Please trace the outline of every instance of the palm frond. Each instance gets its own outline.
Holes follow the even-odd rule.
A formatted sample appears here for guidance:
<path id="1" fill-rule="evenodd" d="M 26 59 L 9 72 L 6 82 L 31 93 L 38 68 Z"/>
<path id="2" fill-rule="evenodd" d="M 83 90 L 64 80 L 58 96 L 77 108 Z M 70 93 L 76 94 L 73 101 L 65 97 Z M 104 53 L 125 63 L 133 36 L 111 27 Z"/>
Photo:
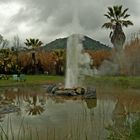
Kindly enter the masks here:
<path id="1" fill-rule="evenodd" d="M 37 45 L 39 41 L 39 39 L 36 39 L 35 42 Z"/>
<path id="2" fill-rule="evenodd" d="M 115 17 L 114 12 L 112 7 L 108 7 L 109 12 L 108 13 L 111 17 Z"/>
<path id="3" fill-rule="evenodd" d="M 38 43 L 38 46 L 41 46 L 43 44 L 40 40 Z"/>
<path id="4" fill-rule="evenodd" d="M 125 19 L 129 17 L 131 15 L 128 14 L 124 15 L 123 19 L 124 18 Z"/>
<path id="5" fill-rule="evenodd" d="M 122 26 L 128 27 L 129 25 L 133 25 L 133 23 L 129 20 L 122 20 Z"/>
<path id="6" fill-rule="evenodd" d="M 33 46 L 35 43 L 35 39 L 31 38 L 30 41 Z"/>
<path id="7" fill-rule="evenodd" d="M 127 8 L 121 13 L 121 17 L 124 17 L 129 8 Z"/>
<path id="8" fill-rule="evenodd" d="M 26 46 L 30 47 L 31 45 L 32 49 L 34 49 L 41 46 L 43 44 L 39 39 L 29 38 L 31 39 L 26 39 L 26 42 L 24 42 Z"/>
<path id="9" fill-rule="evenodd" d="M 109 19 L 111 19 L 111 16 L 107 14 L 105 14 L 103 15 Z"/>
<path id="10" fill-rule="evenodd" d="M 31 46 L 30 40 L 28 39 L 26 39 L 26 42 L 24 42 L 25 45 L 29 47 Z"/>
<path id="11" fill-rule="evenodd" d="M 116 12 L 118 10 L 118 6 L 116 5 L 113 6 L 113 11 Z M 114 13 L 114 14 L 115 14 L 116 13 Z"/>
<path id="12" fill-rule="evenodd" d="M 26 39 L 27 42 L 30 42 L 29 39 Z"/>
<path id="13" fill-rule="evenodd" d="M 109 29 L 107 28 L 113 29 L 113 24 L 110 22 L 106 22 L 108 23 L 104 23 L 102 26 L 102 28 L 106 28 Z"/>
<path id="14" fill-rule="evenodd" d="M 120 11 L 122 12 L 122 5 L 118 6 L 119 10 Z"/>
<path id="15" fill-rule="evenodd" d="M 119 19 L 120 18 L 122 6 L 121 6 L 115 5 L 117 6 L 113 6 L 113 8 L 116 19 Z"/>
<path id="16" fill-rule="evenodd" d="M 113 33 L 112 30 L 109 35 L 109 38 L 111 38 Z"/>
<path id="17" fill-rule="evenodd" d="M 111 23 L 114 24 L 119 20 L 113 19 L 111 19 Z"/>

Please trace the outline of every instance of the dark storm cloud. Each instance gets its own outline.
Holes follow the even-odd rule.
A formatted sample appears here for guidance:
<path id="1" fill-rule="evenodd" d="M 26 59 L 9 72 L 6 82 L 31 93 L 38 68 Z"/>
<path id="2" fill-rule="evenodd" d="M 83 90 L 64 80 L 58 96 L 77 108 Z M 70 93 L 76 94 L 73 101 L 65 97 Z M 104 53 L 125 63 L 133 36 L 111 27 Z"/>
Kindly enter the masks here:
<path id="1" fill-rule="evenodd" d="M 30 36 L 38 37 L 38 36 L 44 41 L 50 41 L 56 38 L 66 36 L 70 34 L 76 30 L 77 32 L 86 34 L 87 35 L 104 43 L 104 42 L 108 44 L 109 40 L 108 36 L 109 32 L 109 30 L 107 31 L 103 29 L 101 29 L 102 24 L 107 21 L 104 16 L 103 16 L 106 11 L 107 13 L 107 7 L 115 4 L 120 5 L 122 4 L 124 8 L 129 8 L 129 11 L 128 11 L 131 15 L 130 19 L 132 19 L 135 25 L 134 29 L 132 27 L 127 30 L 125 30 L 128 34 L 131 32 L 138 30 L 140 21 L 139 23 L 138 19 L 140 14 L 139 6 L 140 3 L 139 0 L 103 0 L 23 0 L 25 1 L 19 0 L 12 0 L 15 2 L 20 4 L 21 6 L 20 10 L 7 21 L 10 23 L 10 28 L 8 25 L 3 28 L 6 29 L 2 32 L 6 35 L 6 31 L 9 35 L 16 33 L 14 34 L 19 34 L 24 38 Z M 13 1 L 7 0 L 1 0 L 0 2 L 7 3 Z M 77 24 L 73 24 L 76 20 Z M 78 19 L 75 19 L 75 15 L 76 17 Z"/>

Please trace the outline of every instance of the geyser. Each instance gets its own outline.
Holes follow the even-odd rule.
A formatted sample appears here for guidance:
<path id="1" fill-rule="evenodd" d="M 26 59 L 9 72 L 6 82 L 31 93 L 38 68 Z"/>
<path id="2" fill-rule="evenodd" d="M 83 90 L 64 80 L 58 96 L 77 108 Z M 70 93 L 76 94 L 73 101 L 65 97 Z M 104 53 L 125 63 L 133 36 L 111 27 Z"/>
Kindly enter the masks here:
<path id="1" fill-rule="evenodd" d="M 92 70 L 90 68 L 91 60 L 89 54 L 85 52 L 83 46 L 84 36 L 82 35 L 77 34 L 73 34 L 68 38 L 67 45 L 67 55 L 66 60 L 67 58 L 66 71 L 65 88 L 72 88 L 82 86 L 82 82 L 84 79 L 85 75 L 92 75 Z"/>
<path id="2" fill-rule="evenodd" d="M 84 79 L 86 75 L 92 75 L 92 71 L 90 67 L 91 63 L 92 62 L 88 53 L 86 53 L 83 47 L 84 35 L 74 34 L 70 36 L 67 41 L 67 46 L 66 67 L 66 71 L 65 86 L 62 85 L 62 83 L 57 84 L 59 85 L 53 84 L 55 85 L 49 85 L 47 88 L 47 92 L 55 95 L 59 95 L 72 96 L 82 95 L 83 98 L 96 98 L 96 92 L 95 88 L 88 88 L 84 87 L 83 82 L 84 84 Z"/>

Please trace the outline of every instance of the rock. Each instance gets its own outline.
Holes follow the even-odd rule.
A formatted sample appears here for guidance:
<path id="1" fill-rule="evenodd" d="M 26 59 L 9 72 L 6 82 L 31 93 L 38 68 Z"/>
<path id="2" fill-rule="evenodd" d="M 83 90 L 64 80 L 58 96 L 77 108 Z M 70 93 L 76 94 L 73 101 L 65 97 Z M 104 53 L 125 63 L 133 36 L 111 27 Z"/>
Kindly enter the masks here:
<path id="1" fill-rule="evenodd" d="M 96 99 L 96 89 L 94 88 L 87 88 L 87 90 L 85 94 L 84 93 L 84 98 L 89 99 Z"/>
<path id="2" fill-rule="evenodd" d="M 82 98 L 89 99 L 96 99 L 96 89 L 94 88 L 86 88 L 80 87 L 68 89 L 62 88 L 57 85 L 51 85 L 47 87 L 47 92 L 53 95 L 62 96 L 82 96 Z"/>

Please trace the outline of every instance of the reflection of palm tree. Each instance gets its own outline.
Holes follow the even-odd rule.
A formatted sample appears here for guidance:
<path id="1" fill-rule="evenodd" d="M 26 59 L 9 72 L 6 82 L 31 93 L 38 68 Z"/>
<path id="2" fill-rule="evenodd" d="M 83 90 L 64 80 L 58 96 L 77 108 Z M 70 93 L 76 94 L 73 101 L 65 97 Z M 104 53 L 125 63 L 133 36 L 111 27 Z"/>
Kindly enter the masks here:
<path id="1" fill-rule="evenodd" d="M 35 106 L 32 108 L 30 108 L 29 115 L 36 115 L 40 114 L 45 110 L 40 106 Z"/>
<path id="2" fill-rule="evenodd" d="M 118 99 L 113 112 L 113 123 L 114 121 L 113 125 L 109 125 L 107 128 L 110 133 L 108 137 L 108 139 L 120 140 L 121 139 L 125 140 L 136 139 L 138 138 L 139 140 L 140 133 L 139 129 L 140 123 L 139 114 L 131 112 L 126 112 L 128 111 L 126 107 L 128 107 L 128 105 L 126 106 L 124 106 L 124 102 L 119 97 Z M 125 98 L 125 100 L 131 104 L 131 102 Z"/>
<path id="3" fill-rule="evenodd" d="M 3 93 L 4 97 L 3 102 L 4 102 L 8 104 L 9 102 L 9 104 L 14 103 L 15 103 L 16 96 L 14 96 L 16 95 L 12 93 L 11 90 L 7 89 L 4 91 L 4 95 Z"/>
<path id="4" fill-rule="evenodd" d="M 31 104 L 28 110 L 30 112 L 27 114 L 32 115 L 37 115 L 41 114 L 44 110 L 44 108 L 40 105 L 36 105 L 37 103 L 37 96 L 35 95 L 31 98 L 33 98 L 33 102 L 31 103 L 32 105 L 31 107 Z"/>
<path id="5" fill-rule="evenodd" d="M 110 132 L 110 137 L 109 135 L 110 140 L 112 138 L 120 139 L 124 138 L 124 139 L 126 138 L 127 139 L 128 126 L 126 125 L 127 117 L 126 111 L 124 106 L 120 99 L 118 98 L 117 102 L 114 109 L 112 117 L 113 123 L 112 127 L 111 125 L 109 125 L 108 129 Z"/>
<path id="6" fill-rule="evenodd" d="M 124 104 L 122 103 L 119 97 L 118 96 L 117 102 L 114 109 L 113 114 L 113 118 L 111 118 L 115 121 L 114 122 L 118 127 L 123 125 L 126 118 L 126 113 L 127 115 Z"/>

